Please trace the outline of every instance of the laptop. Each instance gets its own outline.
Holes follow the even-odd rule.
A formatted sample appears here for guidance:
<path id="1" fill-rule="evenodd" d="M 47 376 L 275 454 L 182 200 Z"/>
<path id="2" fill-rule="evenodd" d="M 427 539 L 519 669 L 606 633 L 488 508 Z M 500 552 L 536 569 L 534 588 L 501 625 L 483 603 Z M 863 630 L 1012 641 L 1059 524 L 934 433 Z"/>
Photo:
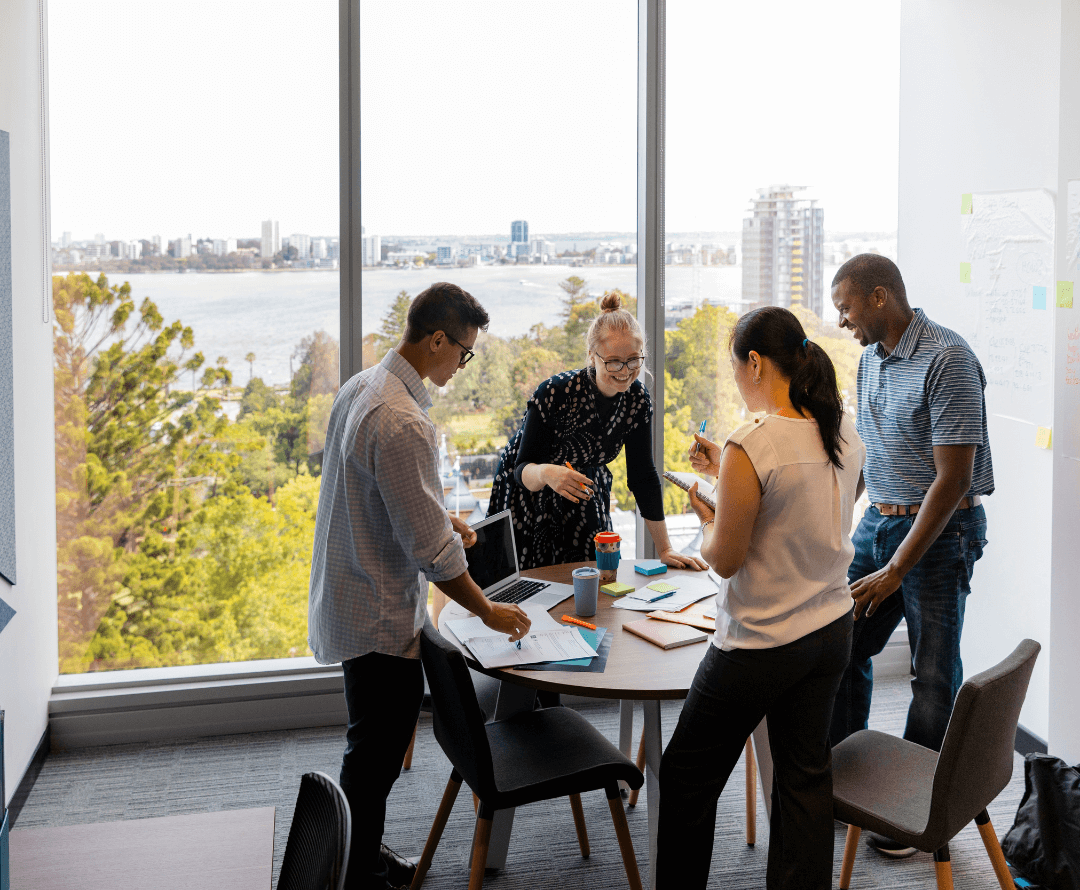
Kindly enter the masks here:
<path id="1" fill-rule="evenodd" d="M 504 510 L 472 526 L 477 536 L 476 544 L 465 550 L 470 575 L 491 602 L 539 605 L 548 610 L 574 594 L 572 584 L 541 581 L 522 577 L 519 570 L 511 512 Z"/>

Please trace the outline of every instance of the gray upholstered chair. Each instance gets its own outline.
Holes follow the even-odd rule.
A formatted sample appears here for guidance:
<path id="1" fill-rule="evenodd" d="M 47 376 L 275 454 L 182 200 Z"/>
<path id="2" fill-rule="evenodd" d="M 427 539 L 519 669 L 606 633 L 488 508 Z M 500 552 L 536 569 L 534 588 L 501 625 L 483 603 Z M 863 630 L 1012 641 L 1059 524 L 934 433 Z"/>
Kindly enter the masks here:
<path id="1" fill-rule="evenodd" d="M 1020 712 L 1040 645 L 1025 639 L 1003 662 L 968 679 L 958 692 L 940 754 L 894 736 L 870 730 L 857 732 L 833 748 L 834 816 L 849 825 L 840 877 L 840 890 L 848 889 L 861 829 L 868 829 L 935 856 L 938 890 L 952 890 L 949 840 L 974 819 L 1002 890 L 1011 890 L 1015 887 L 986 809 L 1012 778 L 1015 735 Z"/>

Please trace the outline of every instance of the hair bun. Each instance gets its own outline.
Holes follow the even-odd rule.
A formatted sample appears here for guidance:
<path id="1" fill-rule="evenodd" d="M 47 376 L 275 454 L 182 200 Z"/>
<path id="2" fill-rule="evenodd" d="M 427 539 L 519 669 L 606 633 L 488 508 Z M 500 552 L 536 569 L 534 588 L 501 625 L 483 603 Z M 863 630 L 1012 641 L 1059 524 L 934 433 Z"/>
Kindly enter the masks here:
<path id="1" fill-rule="evenodd" d="M 617 292 L 608 292 L 601 298 L 600 305 L 601 311 L 608 312 L 618 311 L 621 307 L 621 295 Z"/>

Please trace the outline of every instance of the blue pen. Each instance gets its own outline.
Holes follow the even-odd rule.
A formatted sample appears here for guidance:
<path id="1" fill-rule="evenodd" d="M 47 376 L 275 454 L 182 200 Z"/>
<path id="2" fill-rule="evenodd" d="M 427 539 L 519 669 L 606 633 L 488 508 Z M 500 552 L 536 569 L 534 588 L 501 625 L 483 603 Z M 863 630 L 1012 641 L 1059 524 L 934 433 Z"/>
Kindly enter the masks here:
<path id="1" fill-rule="evenodd" d="M 653 603 L 673 596 L 675 591 L 672 591 L 656 596 L 646 601 L 649 603 Z"/>
<path id="2" fill-rule="evenodd" d="M 698 434 L 700 435 L 704 435 L 706 428 L 707 424 L 707 420 L 703 420 L 699 425 Z M 700 443 L 695 442 L 695 454 L 697 454 L 701 449 Z"/>

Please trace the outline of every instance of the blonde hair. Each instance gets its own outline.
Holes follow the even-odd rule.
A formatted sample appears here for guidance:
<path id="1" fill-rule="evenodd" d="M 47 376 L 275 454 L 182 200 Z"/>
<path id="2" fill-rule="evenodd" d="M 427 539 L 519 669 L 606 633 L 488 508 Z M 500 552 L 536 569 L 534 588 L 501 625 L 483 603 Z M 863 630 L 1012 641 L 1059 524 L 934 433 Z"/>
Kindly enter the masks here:
<path id="1" fill-rule="evenodd" d="M 587 357 L 594 355 L 599 342 L 610 334 L 618 332 L 631 334 L 638 340 L 642 356 L 647 357 L 647 345 L 645 336 L 637 320 L 632 313 L 622 307 L 621 294 L 617 290 L 605 293 L 600 300 L 600 313 L 591 323 L 586 335 Z"/>

